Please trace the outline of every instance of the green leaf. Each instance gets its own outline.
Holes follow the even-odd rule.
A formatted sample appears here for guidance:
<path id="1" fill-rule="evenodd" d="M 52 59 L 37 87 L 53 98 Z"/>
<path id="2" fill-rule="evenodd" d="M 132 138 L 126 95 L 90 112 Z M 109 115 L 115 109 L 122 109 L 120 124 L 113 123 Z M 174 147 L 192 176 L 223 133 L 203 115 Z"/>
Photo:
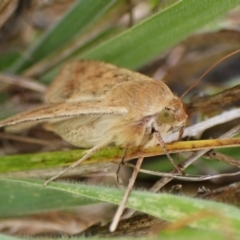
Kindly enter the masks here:
<path id="1" fill-rule="evenodd" d="M 25 214 L 51 208 L 58 209 L 66 208 L 71 206 L 74 207 L 79 198 L 80 203 L 83 198 L 88 198 L 97 201 L 101 201 L 116 204 L 120 203 L 124 194 L 124 190 L 114 188 L 99 186 L 94 186 L 82 184 L 62 183 L 50 183 L 47 187 L 43 187 L 43 182 L 39 180 L 11 179 L 0 179 L 0 188 L 2 191 L 0 201 L 0 213 L 2 217 Z M 180 221 L 185 218 L 188 218 L 192 216 L 192 220 L 187 222 L 188 225 L 201 229 L 212 230 L 220 230 L 224 220 L 229 222 L 232 228 L 233 232 L 240 234 L 240 210 L 235 207 L 220 203 L 198 199 L 166 194 L 158 194 L 142 191 L 132 191 L 127 204 L 128 208 L 143 212 L 168 221 Z M 201 217 L 202 212 L 204 217 Z"/>
<path id="2" fill-rule="evenodd" d="M 49 168 L 55 168 L 59 167 L 68 166 L 74 163 L 84 155 L 87 150 L 76 150 L 53 152 L 38 153 L 28 154 L 21 154 L 17 155 L 1 156 L 0 165 L 0 173 L 12 173 L 22 171 L 26 171 L 40 169 L 44 169 L 45 172 L 47 172 Z M 82 163 L 80 168 L 77 174 L 81 174 L 81 172 L 86 172 L 85 165 L 94 165 L 99 170 L 106 167 L 106 163 L 117 159 L 121 159 L 122 154 L 122 150 L 118 148 L 114 147 L 115 148 L 103 149 L 95 154 L 90 158 Z M 97 166 L 98 162 L 99 164 L 104 166 Z"/>
<path id="3" fill-rule="evenodd" d="M 224 230 L 216 231 L 208 231 L 206 228 L 206 231 L 200 231 L 197 229 L 185 228 L 181 228 L 177 230 L 165 230 L 160 232 L 159 235 L 159 239 L 170 240 L 176 240 L 176 236 L 177 236 L 177 240 L 184 240 L 189 239 L 200 240 L 204 239 L 205 240 L 211 240 L 216 238 L 219 240 L 225 240 L 226 238 L 226 234 L 229 238 L 229 233 L 224 232 Z"/>
<path id="4" fill-rule="evenodd" d="M 230 1 L 220 0 L 203 1 L 195 0 L 182 0 L 161 12 L 160 12 L 128 30 L 84 54 L 78 57 L 82 59 L 96 59 L 112 63 L 124 67 L 134 69 L 139 67 L 184 39 L 197 30 L 213 20 L 225 14 L 230 10 L 240 4 L 240 0 L 228 0 Z"/>
<path id="5" fill-rule="evenodd" d="M 78 195 L 73 195 L 66 191 L 58 191 L 61 189 L 56 189 L 48 187 L 44 187 L 43 183 L 33 180 L 29 180 L 25 182 L 16 180 L 5 180 L 1 179 L 0 182 L 1 189 L 0 208 L 0 217 L 19 216 L 34 213 L 45 212 L 50 210 L 61 209 L 66 209 L 78 206 L 91 204 L 99 201 L 94 200 L 90 200 L 82 196 Z"/>
<path id="6" fill-rule="evenodd" d="M 4 234 L 0 234 L 0 240 L 20 240 L 24 238 L 19 238 L 5 235 Z"/>

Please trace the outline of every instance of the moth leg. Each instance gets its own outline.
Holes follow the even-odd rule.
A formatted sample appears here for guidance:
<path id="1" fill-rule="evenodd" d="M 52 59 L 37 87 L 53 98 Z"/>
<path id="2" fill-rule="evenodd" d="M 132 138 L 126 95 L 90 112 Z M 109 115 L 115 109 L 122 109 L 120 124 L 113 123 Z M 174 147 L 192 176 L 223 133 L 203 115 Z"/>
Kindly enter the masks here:
<path id="1" fill-rule="evenodd" d="M 49 179 L 44 183 L 44 186 L 47 186 L 47 184 L 63 175 L 65 172 L 77 166 L 82 163 L 82 162 L 86 160 L 92 155 L 103 147 L 107 145 L 109 141 L 104 142 L 100 144 L 95 146 L 87 151 L 85 155 L 80 159 L 78 160 L 74 163 L 68 167 L 61 171 L 57 174 Z"/>
<path id="2" fill-rule="evenodd" d="M 185 125 L 184 125 L 180 128 L 178 136 L 178 141 L 181 141 L 184 131 L 185 127 Z"/>
<path id="3" fill-rule="evenodd" d="M 164 152 L 168 158 L 169 160 L 177 171 L 183 175 L 185 175 L 184 171 L 176 165 L 173 159 L 170 154 L 169 154 L 164 142 L 159 132 L 157 131 L 156 130 L 155 134 Z"/>
<path id="4" fill-rule="evenodd" d="M 184 131 L 185 127 L 185 125 L 183 125 L 180 129 L 178 135 L 178 141 L 181 141 Z M 182 166 L 181 165 L 180 154 L 178 153 L 176 153 L 177 161 L 178 161 L 178 165 Z"/>
<path id="5" fill-rule="evenodd" d="M 124 151 L 123 155 L 119 164 L 116 172 L 116 176 L 117 182 L 120 186 L 123 185 L 122 181 L 119 176 L 119 173 L 121 168 L 124 164 L 124 161 L 125 159 L 129 148 L 127 146 Z"/>

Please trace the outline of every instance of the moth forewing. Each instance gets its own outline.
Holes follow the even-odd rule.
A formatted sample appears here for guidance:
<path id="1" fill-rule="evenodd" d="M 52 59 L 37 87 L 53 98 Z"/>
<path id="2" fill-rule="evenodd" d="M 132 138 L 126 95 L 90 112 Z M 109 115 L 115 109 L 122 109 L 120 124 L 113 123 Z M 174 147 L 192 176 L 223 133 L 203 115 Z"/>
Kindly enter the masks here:
<path id="1" fill-rule="evenodd" d="M 85 60 L 83 61 L 73 61 L 65 64 L 58 75 L 51 84 L 45 94 L 44 98 L 46 103 L 61 102 L 70 102 L 95 101 L 104 99 L 107 93 L 114 87 L 118 84 L 130 81 L 140 81 L 142 80 L 147 81 L 152 79 L 142 74 L 125 69 L 117 67 L 113 65 L 102 62 Z"/>
<path id="2" fill-rule="evenodd" d="M 75 102 L 73 103 L 63 102 L 61 103 L 47 104 L 38 108 L 25 112 L 9 118 L 0 122 L 0 127 L 4 127 L 17 124 L 28 122 L 36 122 L 36 124 L 43 122 L 48 121 L 52 119 L 60 119 L 72 118 L 81 116 L 86 115 L 109 115 L 113 114 L 122 115 L 126 114 L 128 111 L 126 108 L 122 107 L 107 106 L 103 106 L 100 102 L 94 102 L 90 104 L 87 102 Z"/>

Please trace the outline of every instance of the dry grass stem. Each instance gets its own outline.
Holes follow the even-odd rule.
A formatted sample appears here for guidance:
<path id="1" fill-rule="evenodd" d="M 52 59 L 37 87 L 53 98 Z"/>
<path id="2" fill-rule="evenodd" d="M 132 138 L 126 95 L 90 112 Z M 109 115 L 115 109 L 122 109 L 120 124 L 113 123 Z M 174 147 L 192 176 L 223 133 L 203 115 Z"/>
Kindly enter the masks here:
<path id="1" fill-rule="evenodd" d="M 0 82 L 2 82 L 6 84 L 14 85 L 31 90 L 41 93 L 44 93 L 46 90 L 47 89 L 45 85 L 39 83 L 32 79 L 26 78 L 24 77 L 7 74 L 0 73 Z"/>
<path id="2" fill-rule="evenodd" d="M 133 187 L 138 174 L 140 168 L 143 161 L 144 157 L 139 157 L 138 161 L 137 162 L 135 167 L 134 165 L 134 169 L 130 180 L 121 203 L 120 204 L 114 217 L 112 222 L 110 226 L 110 230 L 111 232 L 115 231 L 122 215 L 129 196 Z"/>

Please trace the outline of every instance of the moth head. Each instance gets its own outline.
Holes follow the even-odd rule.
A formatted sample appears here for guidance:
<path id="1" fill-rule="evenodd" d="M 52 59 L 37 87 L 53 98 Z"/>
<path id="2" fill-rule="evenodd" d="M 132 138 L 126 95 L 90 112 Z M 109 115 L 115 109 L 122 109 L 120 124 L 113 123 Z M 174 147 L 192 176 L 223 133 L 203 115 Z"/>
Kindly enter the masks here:
<path id="1" fill-rule="evenodd" d="M 186 112 L 185 107 L 181 101 L 180 99 L 175 96 L 174 97 L 169 103 L 158 115 L 158 121 L 159 125 L 167 125 L 168 131 L 173 131 L 185 126 L 186 120 L 187 120 L 187 116 Z"/>

